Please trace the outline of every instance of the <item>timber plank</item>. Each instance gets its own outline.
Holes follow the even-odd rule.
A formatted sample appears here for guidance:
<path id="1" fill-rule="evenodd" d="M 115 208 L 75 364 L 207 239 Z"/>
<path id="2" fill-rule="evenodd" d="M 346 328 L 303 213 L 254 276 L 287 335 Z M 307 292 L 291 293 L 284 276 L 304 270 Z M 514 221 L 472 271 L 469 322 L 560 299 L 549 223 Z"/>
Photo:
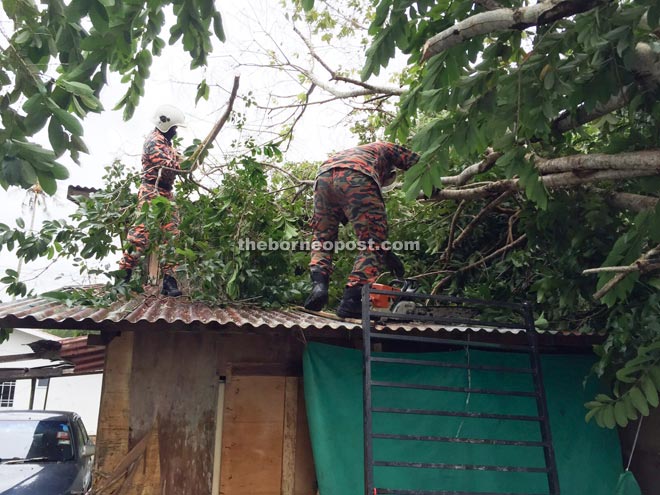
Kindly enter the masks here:
<path id="1" fill-rule="evenodd" d="M 129 450 L 129 421 L 130 391 L 129 384 L 131 372 L 134 338 L 133 332 L 126 332 L 111 341 L 108 346 L 106 352 L 100 407 L 96 440 L 97 448 L 95 458 L 95 470 L 106 474 L 114 471 Z"/>
<path id="2" fill-rule="evenodd" d="M 226 386 L 220 495 L 280 495 L 282 480 L 282 447 L 284 439 L 284 405 L 286 381 L 284 377 L 262 377 L 232 376 Z"/>

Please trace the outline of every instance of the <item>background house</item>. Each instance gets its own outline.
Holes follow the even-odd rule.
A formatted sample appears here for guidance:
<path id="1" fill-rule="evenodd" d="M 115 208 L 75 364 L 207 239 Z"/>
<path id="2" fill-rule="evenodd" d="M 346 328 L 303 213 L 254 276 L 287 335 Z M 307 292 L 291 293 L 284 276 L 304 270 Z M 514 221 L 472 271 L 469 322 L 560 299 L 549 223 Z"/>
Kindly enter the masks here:
<path id="1" fill-rule="evenodd" d="M 0 356 L 5 357 L 0 364 L 0 408 L 7 409 L 61 410 L 74 411 L 80 415 L 90 435 L 95 435 L 98 420 L 102 381 L 103 349 L 97 349 L 94 356 L 83 363 L 79 363 L 78 370 L 70 358 L 76 360 L 87 353 L 86 337 L 62 338 L 39 329 L 17 328 L 11 332 L 8 340 L 0 344 Z M 18 361 L 9 361 L 10 357 L 34 352 L 29 345 L 39 341 L 59 342 L 61 348 L 58 354 L 62 359 L 22 359 Z"/>

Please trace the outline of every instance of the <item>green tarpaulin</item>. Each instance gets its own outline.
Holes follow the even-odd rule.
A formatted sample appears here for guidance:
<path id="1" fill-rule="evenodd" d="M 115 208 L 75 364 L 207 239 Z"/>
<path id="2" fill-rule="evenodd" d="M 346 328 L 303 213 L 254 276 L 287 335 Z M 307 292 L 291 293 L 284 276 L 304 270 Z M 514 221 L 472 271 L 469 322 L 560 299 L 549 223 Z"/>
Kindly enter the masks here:
<path id="1" fill-rule="evenodd" d="M 363 495 L 363 448 L 362 351 L 314 343 L 309 343 L 304 354 L 304 385 L 314 458 L 321 495 Z M 594 397 L 597 387 L 594 379 L 582 386 L 593 362 L 592 356 L 574 355 L 543 355 L 542 360 L 544 379 L 562 495 L 614 495 L 622 468 L 620 448 L 616 431 L 599 428 L 594 422 L 584 423 L 584 403 Z M 391 489 L 527 493 L 548 493 L 547 476 L 543 473 L 516 473 L 493 471 L 426 469 L 375 467 L 375 485 Z M 543 448 L 394 440 L 374 440 L 375 460 L 458 464 L 544 467 Z M 537 422 L 378 413 L 374 415 L 374 432 L 517 440 L 541 440 Z M 536 415 L 535 399 L 528 397 L 374 387 L 373 393 L 374 406 Z M 490 371 L 380 364 L 374 364 L 373 379 L 435 385 L 525 391 L 533 390 L 530 374 L 518 373 L 494 373 Z M 425 359 L 507 367 L 529 367 L 527 354 L 461 350 L 448 352 L 424 354 Z"/>

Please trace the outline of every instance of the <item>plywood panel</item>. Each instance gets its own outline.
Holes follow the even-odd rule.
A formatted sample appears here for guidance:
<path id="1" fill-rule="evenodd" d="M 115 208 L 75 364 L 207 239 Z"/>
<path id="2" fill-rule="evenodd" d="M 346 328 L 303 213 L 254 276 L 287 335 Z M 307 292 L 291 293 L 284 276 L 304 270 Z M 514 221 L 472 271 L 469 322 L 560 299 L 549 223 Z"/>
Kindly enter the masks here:
<path id="1" fill-rule="evenodd" d="M 130 393 L 129 385 L 131 372 L 134 338 L 134 334 L 130 332 L 125 332 L 111 341 L 107 347 L 96 441 L 95 470 L 104 473 L 112 472 L 129 450 L 129 415 Z"/>
<path id="2" fill-rule="evenodd" d="M 284 414 L 285 378 L 281 377 L 231 377 L 226 386 L 220 495 L 281 495 L 282 456 Z"/>
<path id="3" fill-rule="evenodd" d="M 179 495 L 184 494 L 211 495 L 213 466 L 213 453 L 219 381 L 216 366 L 216 353 L 215 340 L 210 333 L 176 332 L 141 332 L 135 334 L 133 367 L 131 379 L 131 389 L 134 393 L 130 411 L 131 421 L 131 441 L 138 439 L 144 434 L 154 418 L 158 419 L 158 439 L 160 450 L 159 459 L 151 457 L 148 462 L 159 462 L 161 495 Z M 156 474 L 156 468 L 149 471 Z"/>

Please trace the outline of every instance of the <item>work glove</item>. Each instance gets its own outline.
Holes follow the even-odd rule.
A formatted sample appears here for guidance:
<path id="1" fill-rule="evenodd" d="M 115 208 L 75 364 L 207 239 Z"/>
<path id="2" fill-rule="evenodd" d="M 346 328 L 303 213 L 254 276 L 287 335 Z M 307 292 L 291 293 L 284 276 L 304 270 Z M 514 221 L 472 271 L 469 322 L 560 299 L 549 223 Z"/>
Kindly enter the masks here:
<path id="1" fill-rule="evenodd" d="M 385 264 L 389 271 L 399 278 L 403 278 L 405 274 L 405 269 L 403 263 L 397 255 L 392 251 L 389 250 L 385 252 Z"/>

